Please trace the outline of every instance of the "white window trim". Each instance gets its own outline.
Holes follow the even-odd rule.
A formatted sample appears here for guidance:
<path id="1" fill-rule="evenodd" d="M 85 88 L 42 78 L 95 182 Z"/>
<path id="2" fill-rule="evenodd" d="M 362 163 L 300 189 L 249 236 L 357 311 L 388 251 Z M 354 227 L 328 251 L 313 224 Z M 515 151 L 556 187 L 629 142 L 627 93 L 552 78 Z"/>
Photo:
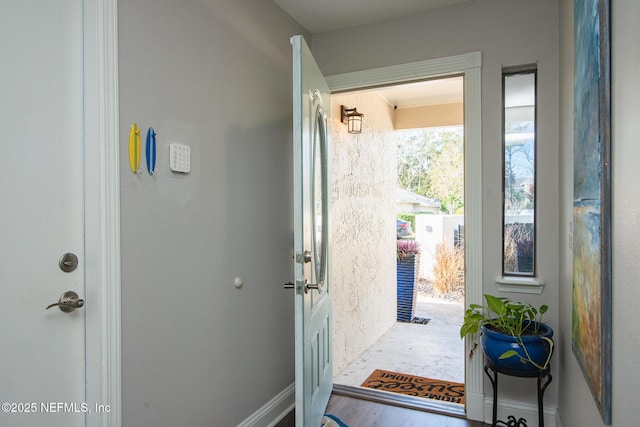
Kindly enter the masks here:
<path id="1" fill-rule="evenodd" d="M 527 277 L 505 276 L 498 276 L 495 281 L 500 292 L 532 294 L 542 294 L 545 284 L 543 279 L 536 277 Z"/>

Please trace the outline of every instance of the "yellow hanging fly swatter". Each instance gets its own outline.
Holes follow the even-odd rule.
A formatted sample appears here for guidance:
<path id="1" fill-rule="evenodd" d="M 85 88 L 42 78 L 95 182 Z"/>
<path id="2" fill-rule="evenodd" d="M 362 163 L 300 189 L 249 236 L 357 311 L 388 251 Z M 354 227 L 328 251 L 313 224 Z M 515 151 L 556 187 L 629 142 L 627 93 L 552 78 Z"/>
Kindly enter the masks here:
<path id="1" fill-rule="evenodd" d="M 133 123 L 130 128 L 129 145 L 129 154 L 130 166 L 132 173 L 137 174 L 140 166 L 141 147 L 140 144 L 140 131 L 137 124 Z"/>

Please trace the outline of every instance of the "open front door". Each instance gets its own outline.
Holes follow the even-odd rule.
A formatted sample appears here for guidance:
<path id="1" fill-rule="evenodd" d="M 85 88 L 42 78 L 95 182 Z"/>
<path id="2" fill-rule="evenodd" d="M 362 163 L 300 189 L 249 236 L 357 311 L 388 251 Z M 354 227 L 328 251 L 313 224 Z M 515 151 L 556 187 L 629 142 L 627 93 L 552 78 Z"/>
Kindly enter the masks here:
<path id="1" fill-rule="evenodd" d="M 328 269 L 328 183 L 330 96 L 328 87 L 302 36 L 294 36 L 291 40 L 293 48 L 294 174 L 294 214 L 295 294 L 296 426 L 315 427 L 320 425 L 332 388 L 332 307 Z"/>

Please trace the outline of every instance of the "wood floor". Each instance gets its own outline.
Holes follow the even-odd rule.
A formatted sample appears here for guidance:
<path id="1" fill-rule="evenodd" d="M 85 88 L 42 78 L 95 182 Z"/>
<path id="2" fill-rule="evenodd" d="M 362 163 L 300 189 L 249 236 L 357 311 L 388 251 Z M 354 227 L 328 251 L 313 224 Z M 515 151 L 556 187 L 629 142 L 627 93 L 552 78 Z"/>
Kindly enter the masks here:
<path id="1" fill-rule="evenodd" d="M 327 407 L 326 413 L 335 415 L 351 427 L 488 427 L 484 423 L 438 414 L 388 405 L 336 394 L 332 394 Z M 275 426 L 278 427 L 295 427 L 295 420 L 292 412 Z"/>

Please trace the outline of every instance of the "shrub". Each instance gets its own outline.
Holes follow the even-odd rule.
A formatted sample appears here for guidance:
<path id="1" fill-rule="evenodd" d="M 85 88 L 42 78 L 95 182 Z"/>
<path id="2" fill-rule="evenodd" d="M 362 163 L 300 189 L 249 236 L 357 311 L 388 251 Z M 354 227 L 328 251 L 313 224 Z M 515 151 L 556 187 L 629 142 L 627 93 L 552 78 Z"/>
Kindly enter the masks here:
<path id="1" fill-rule="evenodd" d="M 524 272 L 518 265 L 518 256 L 532 256 L 534 248 L 533 239 L 533 231 L 532 224 L 515 223 L 505 225 L 504 260 L 504 271 L 513 272 Z"/>
<path id="2" fill-rule="evenodd" d="M 464 290 L 464 254 L 462 248 L 449 248 L 444 243 L 440 243 L 436 246 L 435 255 L 435 263 L 433 267 L 434 279 L 434 288 L 439 292 L 445 294 Z"/>

